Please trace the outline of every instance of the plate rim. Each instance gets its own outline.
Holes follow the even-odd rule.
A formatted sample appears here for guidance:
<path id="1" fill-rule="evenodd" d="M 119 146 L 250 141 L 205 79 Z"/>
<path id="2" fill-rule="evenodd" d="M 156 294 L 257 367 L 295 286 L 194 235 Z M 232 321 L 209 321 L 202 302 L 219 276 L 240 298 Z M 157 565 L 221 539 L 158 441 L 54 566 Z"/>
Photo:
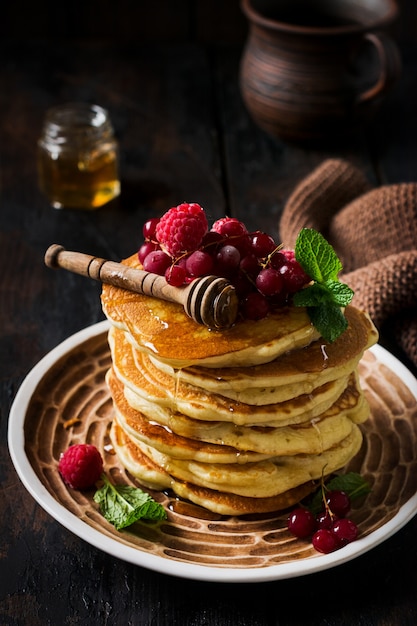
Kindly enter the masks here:
<path id="1" fill-rule="evenodd" d="M 266 582 L 293 578 L 315 573 L 343 564 L 366 553 L 391 537 L 408 523 L 417 513 L 417 493 L 401 506 L 393 517 L 381 527 L 339 550 L 330 554 L 311 557 L 259 568 L 232 568 L 188 563 L 145 552 L 138 547 L 126 545 L 92 527 L 72 513 L 52 496 L 39 479 L 31 465 L 25 452 L 24 426 L 28 407 L 36 387 L 52 365 L 69 351 L 91 338 L 108 331 L 110 324 L 108 320 L 103 320 L 76 332 L 65 339 L 43 357 L 29 372 L 23 380 L 15 396 L 9 413 L 7 442 L 10 456 L 16 472 L 24 486 L 37 503 L 54 519 L 71 532 L 94 547 L 120 560 L 164 574 L 187 579 L 211 582 Z M 401 361 L 380 344 L 376 344 L 368 350 L 380 361 L 392 370 L 394 365 L 396 374 L 404 383 L 417 400 L 417 379 Z"/>

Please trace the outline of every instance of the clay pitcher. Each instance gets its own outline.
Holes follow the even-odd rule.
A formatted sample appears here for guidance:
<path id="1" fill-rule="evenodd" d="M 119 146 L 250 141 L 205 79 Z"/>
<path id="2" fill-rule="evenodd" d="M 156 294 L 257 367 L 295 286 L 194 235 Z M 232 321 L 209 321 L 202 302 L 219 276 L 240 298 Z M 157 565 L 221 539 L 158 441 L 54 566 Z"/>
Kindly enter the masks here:
<path id="1" fill-rule="evenodd" d="M 384 95 L 395 83 L 401 71 L 400 55 L 395 41 L 385 32 L 399 12 L 394 0 L 321 0 L 242 0 L 241 7 L 249 22 L 249 35 L 242 55 L 240 69 L 240 89 L 245 104 L 254 121 L 269 134 L 288 140 L 313 140 L 344 135 L 357 126 L 366 123 L 374 114 Z"/>

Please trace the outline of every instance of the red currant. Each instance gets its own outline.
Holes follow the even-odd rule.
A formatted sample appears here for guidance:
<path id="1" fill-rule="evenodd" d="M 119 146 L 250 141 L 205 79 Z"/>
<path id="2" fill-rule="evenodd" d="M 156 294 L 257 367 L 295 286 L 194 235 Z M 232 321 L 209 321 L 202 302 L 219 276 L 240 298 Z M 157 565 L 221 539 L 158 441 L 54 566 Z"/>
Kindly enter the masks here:
<path id="1" fill-rule="evenodd" d="M 243 257 L 240 262 L 240 270 L 249 276 L 255 279 L 260 270 L 258 259 L 254 254 L 250 254 Z"/>
<path id="2" fill-rule="evenodd" d="M 279 271 L 269 267 L 260 271 L 256 279 L 256 286 L 260 293 L 266 296 L 274 296 L 279 294 L 283 291 L 284 285 L 284 281 Z"/>
<path id="3" fill-rule="evenodd" d="M 144 270 L 163 276 L 164 276 L 166 271 L 171 264 L 172 260 L 170 256 L 161 250 L 157 250 L 150 253 L 144 258 L 143 265 Z"/>
<path id="4" fill-rule="evenodd" d="M 330 529 L 321 528 L 315 532 L 312 538 L 312 544 L 315 549 L 319 552 L 326 554 L 330 553 L 334 551 L 339 547 L 339 543 L 337 538 L 335 534 Z"/>
<path id="5" fill-rule="evenodd" d="M 347 518 L 344 518 L 337 521 L 333 524 L 332 531 L 336 537 L 340 546 L 343 546 L 356 540 L 358 535 L 358 528 L 356 524 L 351 520 Z"/>
<path id="6" fill-rule="evenodd" d="M 320 528 L 331 529 L 335 521 L 336 521 L 340 518 L 332 514 L 327 510 L 326 510 L 322 512 L 316 517 L 318 528 Z"/>
<path id="7" fill-rule="evenodd" d="M 160 249 L 160 247 L 158 243 L 147 241 L 139 248 L 138 254 L 138 258 L 141 264 L 143 265 L 144 260 L 148 254 L 155 251 Z"/>
<path id="8" fill-rule="evenodd" d="M 262 319 L 272 310 L 289 304 L 293 293 L 299 290 L 310 280 L 295 259 L 293 250 L 281 250 L 272 237 L 263 231 L 249 232 L 245 224 L 237 218 L 225 217 L 216 221 L 208 232 L 207 218 L 201 206 L 195 203 L 184 203 L 170 209 L 160 218 L 150 218 L 143 225 L 142 231 L 145 240 L 138 251 L 138 259 L 146 271 L 165 276 L 168 283 L 174 286 L 188 284 L 197 277 L 213 274 L 228 279 L 235 288 L 239 299 L 241 315 L 247 319 Z"/>
<path id="9" fill-rule="evenodd" d="M 340 490 L 332 490 L 327 493 L 326 502 L 332 513 L 333 513 L 340 518 L 346 517 L 350 510 L 351 506 L 351 502 L 349 497 L 344 491 Z"/>
<path id="10" fill-rule="evenodd" d="M 257 320 L 262 319 L 266 317 L 270 310 L 270 306 L 266 297 L 260 293 L 255 291 L 250 293 L 243 299 L 241 307 L 241 311 L 244 318 L 250 320 Z"/>
<path id="11" fill-rule="evenodd" d="M 201 249 L 206 251 L 212 253 L 216 250 L 216 248 L 224 239 L 221 234 L 211 230 L 206 233 L 203 237 L 201 244 Z"/>
<path id="12" fill-rule="evenodd" d="M 229 239 L 230 243 L 237 248 L 242 258 L 243 257 L 252 253 L 252 245 L 250 237 L 247 233 L 246 235 L 235 237 Z"/>
<path id="13" fill-rule="evenodd" d="M 265 233 L 260 231 L 254 232 L 251 237 L 252 241 L 252 249 L 255 255 L 259 258 L 263 258 L 271 254 L 276 247 L 276 244 L 272 237 Z"/>
<path id="14" fill-rule="evenodd" d="M 234 273 L 239 266 L 240 260 L 240 254 L 236 247 L 232 245 L 226 244 L 220 248 L 216 255 L 216 273 L 221 276 L 227 277 Z"/>
<path id="15" fill-rule="evenodd" d="M 212 256 L 207 252 L 201 250 L 197 250 L 190 254 L 186 259 L 185 265 L 187 273 L 191 276 L 195 277 L 204 276 L 211 274 L 214 264 Z"/>
<path id="16" fill-rule="evenodd" d="M 167 268 L 165 272 L 165 277 L 168 283 L 173 286 L 180 286 L 184 284 L 186 277 L 186 272 L 185 267 L 178 264 L 174 264 Z"/>
<path id="17" fill-rule="evenodd" d="M 156 227 L 159 221 L 159 218 L 151 218 L 144 223 L 142 230 L 144 239 L 148 241 L 151 240 L 155 240 L 156 234 L 155 236 L 156 228 Z"/>
<path id="18" fill-rule="evenodd" d="M 232 278 L 231 283 L 235 288 L 238 296 L 241 301 L 245 297 L 249 294 L 255 290 L 251 281 L 248 277 L 247 274 L 241 271 L 238 271 L 237 275 Z"/>
<path id="19" fill-rule="evenodd" d="M 305 538 L 310 536 L 316 531 L 316 521 L 314 516 L 310 510 L 305 508 L 299 507 L 294 510 L 290 515 L 287 522 L 288 530 L 295 536 L 299 538 Z"/>
<path id="20" fill-rule="evenodd" d="M 275 269 L 276 269 L 280 270 L 283 266 L 287 265 L 288 262 L 285 256 L 279 251 L 275 251 L 274 253 L 270 255 L 269 260 L 269 265 Z"/>
<path id="21" fill-rule="evenodd" d="M 284 265 L 281 266 L 280 271 L 284 279 L 286 287 L 289 293 L 294 293 L 298 291 L 303 287 L 310 282 L 311 279 L 309 277 L 304 271 L 299 263 L 295 260 L 291 261 L 287 261 Z"/>

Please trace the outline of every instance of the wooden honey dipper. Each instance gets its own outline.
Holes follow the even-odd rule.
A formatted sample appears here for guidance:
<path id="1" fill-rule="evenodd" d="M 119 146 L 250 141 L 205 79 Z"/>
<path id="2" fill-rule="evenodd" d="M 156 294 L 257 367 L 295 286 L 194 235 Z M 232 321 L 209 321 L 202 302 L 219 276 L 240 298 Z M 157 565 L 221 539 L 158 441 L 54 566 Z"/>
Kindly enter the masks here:
<path id="1" fill-rule="evenodd" d="M 134 292 L 176 303 L 182 304 L 187 315 L 197 322 L 211 328 L 223 329 L 232 326 L 236 320 L 238 309 L 238 300 L 235 288 L 225 279 L 211 275 L 195 279 L 189 285 L 182 287 L 174 287 L 168 284 L 165 278 L 156 274 L 127 266 L 123 264 L 81 253 L 67 250 L 59 244 L 52 244 L 45 253 L 45 264 L 49 267 L 55 269 L 62 268 L 99 281 Z"/>

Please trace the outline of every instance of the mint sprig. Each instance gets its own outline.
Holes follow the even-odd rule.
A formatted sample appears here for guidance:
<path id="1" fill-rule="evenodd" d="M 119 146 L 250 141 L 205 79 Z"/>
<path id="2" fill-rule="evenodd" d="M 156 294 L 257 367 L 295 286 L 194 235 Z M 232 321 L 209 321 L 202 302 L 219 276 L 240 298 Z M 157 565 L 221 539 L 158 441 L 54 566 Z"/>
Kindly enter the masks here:
<path id="1" fill-rule="evenodd" d="M 117 530 L 119 530 L 131 525 L 140 519 L 145 519 L 155 521 L 166 519 L 166 512 L 163 506 L 155 501 L 149 494 L 137 488 L 127 485 L 113 485 L 103 473 L 102 478 L 104 485 L 94 494 L 94 501 L 99 504 L 100 510 L 106 520 L 113 524 Z"/>
<path id="2" fill-rule="evenodd" d="M 311 285 L 294 294 L 293 302 L 295 306 L 306 307 L 311 321 L 326 341 L 333 342 L 346 330 L 348 323 L 340 307 L 346 307 L 352 300 L 354 293 L 346 284 L 340 282 L 338 276 L 343 267 L 333 248 L 321 234 L 312 228 L 303 228 L 297 238 L 295 248 L 295 257 L 303 269 L 313 281 Z"/>
<path id="3" fill-rule="evenodd" d="M 340 490 L 345 492 L 349 497 L 352 502 L 360 497 L 367 495 L 372 490 L 369 484 L 360 474 L 353 472 L 349 472 L 349 473 L 337 475 L 330 479 L 324 486 L 324 491 Z M 313 514 L 317 515 L 323 508 L 323 490 L 321 487 L 314 495 L 307 505 L 307 507 Z"/>

